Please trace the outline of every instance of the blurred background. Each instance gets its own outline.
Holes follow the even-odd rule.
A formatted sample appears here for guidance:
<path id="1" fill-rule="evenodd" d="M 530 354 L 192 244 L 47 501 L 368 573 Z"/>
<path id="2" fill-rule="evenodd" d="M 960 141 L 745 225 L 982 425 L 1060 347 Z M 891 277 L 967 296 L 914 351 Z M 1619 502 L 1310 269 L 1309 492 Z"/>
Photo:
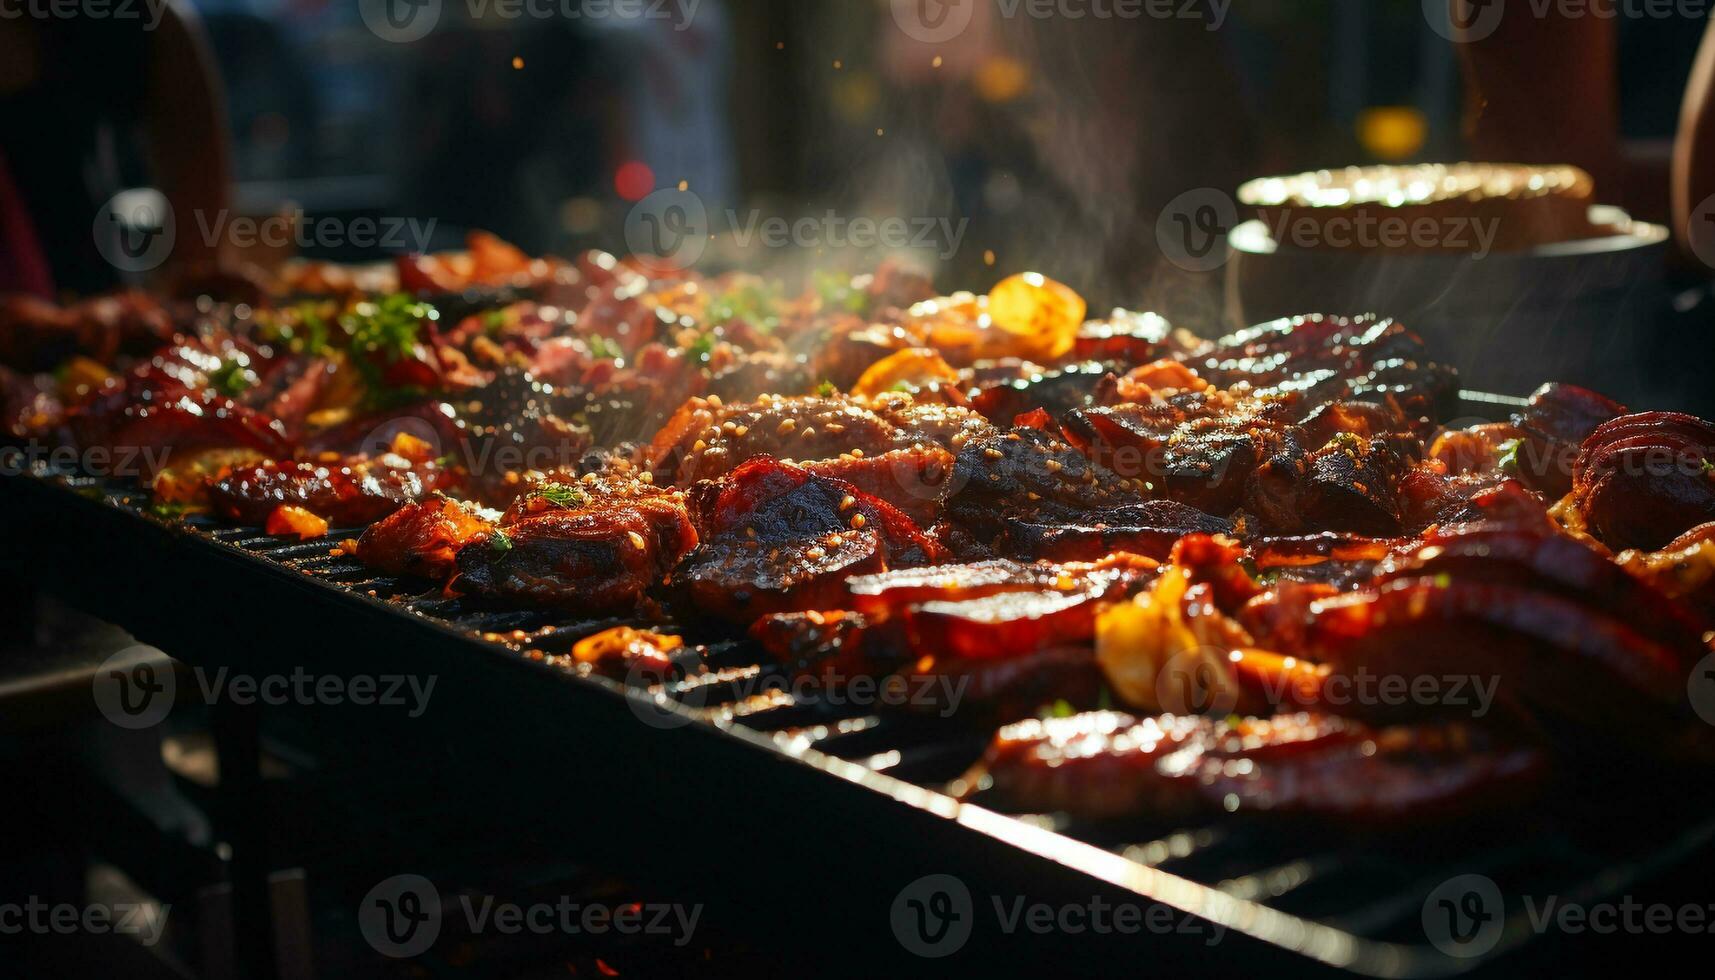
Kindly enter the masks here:
<path id="1" fill-rule="evenodd" d="M 263 215 L 289 203 L 316 214 L 435 217 L 437 246 L 457 247 L 465 227 L 484 226 L 534 252 L 621 247 L 625 208 L 651 190 L 685 181 L 715 210 L 760 208 L 765 214 L 929 215 L 970 222 L 939 280 L 982 289 L 1002 271 L 1033 267 L 1087 292 L 1096 310 L 1112 303 L 1167 309 L 1199 303 L 1201 281 L 1164 267 L 1154 245 L 1155 215 L 1176 195 L 1198 186 L 1230 190 L 1250 176 L 1360 163 L 1463 158 L 1461 78 L 1455 46 L 1430 27 L 1421 0 L 1252 0 L 1227 6 L 1192 0 L 1184 17 L 1115 20 L 982 16 L 951 44 L 919 44 L 898 28 L 885 0 L 700 0 L 687 20 L 685 0 L 632 16 L 507 16 L 503 4 L 448 0 L 432 33 L 413 43 L 392 43 L 372 32 L 351 0 L 195 0 L 228 90 L 241 210 Z M 1622 134 L 1638 155 L 1666 160 L 1703 19 L 1620 19 L 1618 73 Z M 1665 179 L 1656 198 L 1607 187 L 1603 198 L 1654 220 L 1666 219 Z"/>

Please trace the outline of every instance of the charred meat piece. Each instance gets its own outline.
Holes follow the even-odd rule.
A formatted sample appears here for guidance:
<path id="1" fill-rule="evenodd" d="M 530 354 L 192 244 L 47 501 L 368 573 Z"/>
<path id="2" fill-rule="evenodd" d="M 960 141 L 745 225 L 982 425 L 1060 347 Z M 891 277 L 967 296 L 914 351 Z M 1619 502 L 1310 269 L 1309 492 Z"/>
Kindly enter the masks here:
<path id="1" fill-rule="evenodd" d="M 1508 472 L 1529 487 L 1556 501 L 1571 490 L 1573 472 L 1579 448 L 1597 427 L 1626 413 L 1624 406 L 1587 389 L 1567 384 L 1549 383 L 1537 389 L 1530 398 L 1526 408 L 1512 420 L 1522 436 L 1521 443 L 1510 448 L 1514 466 Z"/>
<path id="2" fill-rule="evenodd" d="M 496 500 L 507 495 L 509 474 L 550 471 L 575 465 L 593 445 L 589 430 L 572 419 L 574 400 L 554 387 L 521 370 L 504 370 L 484 389 L 454 404 L 465 435 L 461 462 L 467 467 L 482 499 Z"/>
<path id="3" fill-rule="evenodd" d="M 1540 586 L 1457 580 L 1448 574 L 1401 577 L 1377 586 L 1314 602 L 1310 608 L 1309 652 L 1343 678 L 1362 673 L 1383 677 L 1456 676 L 1498 679 L 1498 697 L 1508 705 L 1520 706 L 1537 717 L 1563 721 L 1575 728 L 1600 720 L 1600 737 L 1632 743 L 1657 742 L 1684 730 L 1686 679 L 1698 651 L 1669 647 L 1633 625 L 1585 602 Z M 1411 711 L 1469 711 L 1468 705 L 1416 704 Z M 1377 704 L 1364 709 L 1390 715 L 1408 708 Z"/>
<path id="4" fill-rule="evenodd" d="M 993 430 L 990 425 L 974 412 L 940 405 L 917 405 L 906 395 L 864 400 L 841 397 L 766 397 L 754 402 L 729 405 L 716 400 L 692 399 L 661 429 L 651 448 L 656 476 L 680 485 L 720 476 L 759 454 L 792 461 L 830 460 L 855 456 L 876 456 L 917 445 L 954 449 Z"/>
<path id="5" fill-rule="evenodd" d="M 992 434 L 992 426 L 968 409 L 916 402 L 908 395 L 892 394 L 870 399 L 805 397 L 769 398 L 736 406 L 698 398 L 686 403 L 656 437 L 650 451 L 656 478 L 679 485 L 718 477 L 756 455 L 767 455 L 800 463 L 813 471 L 848 481 L 924 523 L 931 522 L 951 487 L 953 453 L 970 440 Z"/>
<path id="6" fill-rule="evenodd" d="M 1053 668 L 1055 676 L 1084 687 L 1097 680 L 1089 645 L 1099 602 L 1125 596 L 1154 574 L 1155 562 L 1132 555 L 1116 555 L 1097 563 L 1020 563 L 1007 560 L 901 569 L 851 577 L 847 582 L 849 612 L 790 614 L 764 617 L 751 632 L 796 669 L 832 671 L 843 676 L 879 676 L 900 671 L 909 661 L 913 677 L 945 679 L 992 709 L 1003 690 L 1008 698 L 1031 690 L 1051 696 L 1067 696 L 1030 678 L 1036 667 Z"/>
<path id="7" fill-rule="evenodd" d="M 358 541 L 357 557 L 367 566 L 391 573 L 445 582 L 456 572 L 456 553 L 471 541 L 492 531 L 495 526 L 472 507 L 438 494 L 421 501 L 408 504 L 365 529 Z"/>
<path id="8" fill-rule="evenodd" d="M 1288 435 L 1274 406 L 1198 392 L 1176 396 L 1165 402 L 1134 404 L 1075 411 L 1065 421 L 1065 436 L 1094 460 L 1120 476 L 1144 480 L 1152 493 L 1213 514 L 1228 514 L 1239 508 L 1250 474 L 1270 456 L 1279 451 Z"/>
<path id="9" fill-rule="evenodd" d="M 961 565 L 944 565 L 854 577 L 848 582 L 852 606 L 874 621 L 903 618 L 907 641 L 918 657 L 983 660 L 1006 658 L 1055 646 L 1085 644 L 1093 637 L 1098 603 L 1124 597 L 1155 574 L 1156 562 L 1136 555 L 1117 554 L 1093 563 L 1068 563 L 992 561 Z"/>
<path id="10" fill-rule="evenodd" d="M 649 589 L 661 583 L 668 573 L 698 542 L 682 495 L 669 491 L 656 491 L 627 499 L 565 498 L 563 506 L 550 495 L 548 508 L 527 511 L 515 521 L 469 542 L 457 553 L 455 589 L 476 595 L 555 608 L 587 616 L 630 611 Z"/>
<path id="11" fill-rule="evenodd" d="M 1389 536 L 1401 532 L 1403 515 L 1398 486 L 1409 465 L 1388 440 L 1341 433 L 1316 450 L 1303 454 L 1295 438 L 1283 441 L 1283 449 L 1256 472 L 1246 499 L 1246 508 L 1257 516 L 1262 527 L 1273 533 L 1298 534 L 1328 530 L 1371 536 Z"/>
<path id="12" fill-rule="evenodd" d="M 1195 341 L 1182 331 L 1176 335 L 1170 323 L 1158 314 L 1115 309 L 1107 319 L 1087 321 L 1079 330 L 1073 349 L 1073 356 L 1082 361 L 1097 361 L 1125 368 L 1149 363 L 1176 354 L 1189 354 L 1195 349 Z"/>
<path id="13" fill-rule="evenodd" d="M 1193 359 L 1199 375 L 1221 387 L 1247 382 L 1261 394 L 1297 399 L 1304 414 L 1321 403 L 1343 399 L 1389 402 L 1409 417 L 1432 421 L 1447 413 L 1455 403 L 1458 382 L 1452 372 L 1427 360 L 1422 340 L 1395 321 L 1367 316 L 1351 318 L 1315 315 L 1287 318 L 1249 328 L 1218 341 L 1213 351 Z"/>
<path id="14" fill-rule="evenodd" d="M 1071 365 L 1055 370 L 1040 372 L 985 388 L 972 399 L 972 407 L 993 422 L 1002 425 L 1009 424 L 1018 416 L 1041 408 L 1057 418 L 1072 410 L 1087 407 L 1093 403 L 1099 385 L 1110 372 L 1104 364 L 1090 362 Z"/>
<path id="15" fill-rule="evenodd" d="M 955 456 L 938 446 L 916 446 L 873 456 L 848 456 L 831 460 L 807 461 L 800 464 L 810 472 L 844 481 L 873 496 L 891 503 L 920 526 L 930 526 L 937 517 L 951 486 L 955 462 Z"/>
<path id="16" fill-rule="evenodd" d="M 1025 721 L 1003 728 L 966 784 L 1010 811 L 1065 812 L 1080 819 L 1173 821 L 1220 812 L 1329 819 L 1349 826 L 1423 824 L 1514 804 L 1533 789 L 1543 771 L 1543 757 L 1533 749 L 1503 744 L 1480 730 L 1452 725 L 1373 729 L 1358 722 L 1311 714 L 1225 720 L 1167 715 L 1143 718 L 1112 712 L 1094 712 L 1063 718 Z"/>
<path id="17" fill-rule="evenodd" d="M 1119 550 L 1157 558 L 1164 557 L 1177 537 L 1194 531 L 1231 532 L 1231 523 L 1172 501 L 1147 499 L 1145 480 L 1120 476 L 1085 457 L 1057 432 L 1022 425 L 1008 433 L 968 444 L 957 458 L 953 482 L 957 488 L 947 503 L 948 519 L 997 556 L 1067 560 L 1092 560 Z"/>
<path id="18" fill-rule="evenodd" d="M 116 450 L 135 450 L 145 457 L 187 456 L 208 449 L 251 449 L 272 457 L 290 457 L 291 448 L 281 423 L 222 396 L 184 394 L 166 401 L 129 404 L 99 416 L 74 411 L 69 419 L 82 447 L 103 446 Z"/>
<path id="19" fill-rule="evenodd" d="M 1558 595 L 1607 612 L 1665 647 L 1685 651 L 1686 667 L 1703 653 L 1701 635 L 1710 627 L 1582 541 L 1548 531 L 1546 526 L 1524 528 L 1487 526 L 1431 535 L 1424 543 L 1405 554 L 1389 557 L 1378 570 L 1377 582 L 1444 575 L 1460 582 L 1525 586 Z"/>
<path id="20" fill-rule="evenodd" d="M 179 338 L 127 373 L 122 382 L 68 413 L 68 424 L 80 446 L 188 455 L 206 449 L 253 449 L 271 456 L 291 456 L 291 445 L 284 423 L 245 403 L 242 397 L 256 385 L 258 374 L 272 369 L 269 360 L 247 343 L 225 336 L 204 338 Z"/>
<path id="21" fill-rule="evenodd" d="M 376 458 L 350 458 L 325 461 L 271 461 L 235 470 L 210 486 L 208 499 L 216 515 L 246 525 L 262 525 L 278 506 L 296 507 L 317 515 L 337 527 L 354 527 L 372 523 L 448 484 L 447 473 L 430 463 L 412 461 L 389 454 Z"/>
<path id="22" fill-rule="evenodd" d="M 1408 533 L 1419 533 L 1435 525 L 1446 526 L 1485 524 L 1544 530 L 1552 527 L 1546 504 L 1539 495 L 1516 481 L 1496 476 L 1459 475 L 1447 476 L 1426 465 L 1418 465 L 1408 471 L 1398 484 L 1403 526 Z"/>
<path id="23" fill-rule="evenodd" d="M 81 355 L 101 363 L 110 363 L 120 353 L 143 354 L 170 338 L 174 329 L 170 315 L 156 300 L 140 292 L 128 291 L 90 298 L 64 307 L 30 296 L 16 295 L 0 298 L 0 363 L 25 372 L 50 371 L 71 357 Z"/>
<path id="24" fill-rule="evenodd" d="M 942 550 L 899 510 L 847 483 L 763 456 L 742 465 L 719 480 L 701 482 L 690 490 L 691 512 L 702 542 L 673 575 L 698 608 L 742 624 L 772 612 L 840 609 L 849 606 L 848 576 L 935 562 Z"/>
<path id="25" fill-rule="evenodd" d="M 1577 507 L 1591 531 L 1611 548 L 1660 549 L 1689 529 L 1715 518 L 1715 424 L 1681 413 L 1651 412 L 1619 417 L 1597 427 L 1583 445 L 1575 462 L 1572 493 Z"/>
<path id="26" fill-rule="evenodd" d="M 1129 552 L 1158 560 L 1165 557 L 1177 541 L 1188 534 L 1226 534 L 1234 531 L 1232 522 L 1205 513 L 1187 505 L 1167 500 L 1151 500 L 1047 523 L 1026 512 L 1009 516 L 997 552 L 1062 561 L 1088 561 L 1119 552 Z"/>

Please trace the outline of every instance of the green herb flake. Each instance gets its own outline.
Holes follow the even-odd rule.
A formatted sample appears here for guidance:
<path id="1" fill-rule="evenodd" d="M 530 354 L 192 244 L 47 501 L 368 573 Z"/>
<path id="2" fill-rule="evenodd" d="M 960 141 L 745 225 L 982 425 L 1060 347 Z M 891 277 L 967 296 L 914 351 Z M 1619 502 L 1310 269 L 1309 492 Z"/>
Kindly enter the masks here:
<path id="1" fill-rule="evenodd" d="M 491 535 L 488 540 L 488 545 L 491 550 L 498 552 L 509 552 L 514 546 L 512 540 L 505 531 L 497 529 Z"/>
<path id="2" fill-rule="evenodd" d="M 1072 705 L 1064 699 L 1059 699 L 1045 709 L 1043 715 L 1047 718 L 1065 718 L 1072 717 L 1076 712 Z"/>
<path id="3" fill-rule="evenodd" d="M 686 347 L 686 354 L 696 360 L 707 361 L 712 354 L 716 343 L 716 339 L 713 333 L 702 333 Z"/>
<path id="4" fill-rule="evenodd" d="M 712 323 L 721 324 L 741 319 L 766 332 L 778 327 L 781 302 L 779 285 L 756 281 L 737 286 L 711 299 L 707 315 Z"/>
<path id="5" fill-rule="evenodd" d="M 1516 438 L 1505 441 L 1498 446 L 1499 454 L 1497 461 L 1498 468 L 1507 472 L 1517 472 L 1518 456 L 1522 440 Z"/>
<path id="6" fill-rule="evenodd" d="M 379 353 L 389 362 L 411 356 L 419 341 L 424 323 L 438 320 L 439 314 L 432 305 L 416 301 L 406 294 L 393 294 L 372 302 L 367 301 L 356 304 L 351 311 L 340 317 L 339 324 L 348 336 L 352 350 L 362 353 Z"/>
<path id="7" fill-rule="evenodd" d="M 615 341 L 601 335 L 591 335 L 585 339 L 592 355 L 598 359 L 613 360 L 619 360 L 623 358 L 624 352 Z"/>
<path id="8" fill-rule="evenodd" d="M 838 394 L 838 389 L 833 385 L 831 381 L 823 380 L 817 387 L 815 391 L 816 395 L 823 398 L 831 398 Z"/>
<path id="9" fill-rule="evenodd" d="M 258 382 L 255 376 L 248 369 L 248 360 L 241 356 L 223 359 L 219 366 L 207 374 L 208 383 L 214 390 L 229 397 L 237 397 Z"/>
<path id="10" fill-rule="evenodd" d="M 570 508 L 583 503 L 586 499 L 584 493 L 579 489 L 560 483 L 546 483 L 531 491 L 532 495 L 547 501 L 555 506 L 563 508 Z"/>
<path id="11" fill-rule="evenodd" d="M 812 276 L 812 287 L 821 301 L 822 310 L 840 310 L 858 315 L 867 314 L 871 299 L 866 291 L 853 288 L 851 278 L 835 271 L 819 270 Z"/>

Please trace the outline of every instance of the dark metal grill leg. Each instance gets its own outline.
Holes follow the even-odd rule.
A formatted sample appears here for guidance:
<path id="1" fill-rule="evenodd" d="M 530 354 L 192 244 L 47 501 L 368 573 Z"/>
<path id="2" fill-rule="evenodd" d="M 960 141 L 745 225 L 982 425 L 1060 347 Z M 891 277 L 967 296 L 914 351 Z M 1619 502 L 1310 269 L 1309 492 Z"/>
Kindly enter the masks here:
<path id="1" fill-rule="evenodd" d="M 228 699 L 219 699 L 211 709 L 220 776 L 220 836 L 230 848 L 229 865 L 232 884 L 234 959 L 243 977 L 274 978 L 273 932 L 268 875 L 266 805 L 260 771 L 259 705 L 233 703 Z"/>

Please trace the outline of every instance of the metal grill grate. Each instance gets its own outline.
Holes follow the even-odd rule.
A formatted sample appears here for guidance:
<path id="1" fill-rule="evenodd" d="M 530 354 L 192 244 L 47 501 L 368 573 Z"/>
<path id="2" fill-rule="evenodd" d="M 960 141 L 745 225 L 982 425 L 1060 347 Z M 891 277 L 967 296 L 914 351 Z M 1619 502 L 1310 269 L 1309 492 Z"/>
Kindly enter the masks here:
<path id="1" fill-rule="evenodd" d="M 1454 960 L 1425 942 L 1421 916 L 1427 896 L 1456 874 L 1478 873 L 1496 880 L 1505 896 L 1553 894 L 1587 902 L 1609 897 L 1705 848 L 1715 836 L 1715 818 L 1691 824 L 1667 817 L 1659 828 L 1635 824 L 1627 835 L 1550 812 L 1532 812 L 1465 827 L 1447 838 L 1401 840 L 1384 836 L 1338 841 L 1323 833 L 1225 822 L 1198 827 L 1158 827 L 1149 832 L 1083 825 L 1044 815 L 1019 815 L 1021 823 L 1101 848 L 1125 862 L 1205 886 L 1236 901 L 1225 914 L 1251 921 L 1262 938 L 1348 970 L 1379 976 L 1435 976 L 1463 972 L 1529 942 L 1535 935 L 1521 904 L 1509 899 L 1504 936 L 1488 956 Z M 799 756 L 810 750 L 937 792 L 975 761 L 991 733 L 953 720 L 849 710 L 788 697 L 734 701 L 731 681 L 786 674 L 746 641 L 674 628 L 707 647 L 713 679 L 654 685 L 650 693 L 680 701 L 696 689 L 701 717 L 721 727 L 741 726 L 766 735 L 784 755 Z M 581 637 L 626 620 L 575 620 L 546 611 L 507 609 L 426 591 L 421 584 L 377 575 L 349 556 L 330 554 L 335 542 L 357 534 L 348 528 L 313 542 L 288 541 L 195 518 L 185 523 L 215 548 L 235 549 L 463 633 L 470 644 L 491 654 L 557 663 Z M 129 512 L 138 520 L 158 520 L 133 501 L 128 490 L 77 477 L 53 477 L 64 488 Z"/>

